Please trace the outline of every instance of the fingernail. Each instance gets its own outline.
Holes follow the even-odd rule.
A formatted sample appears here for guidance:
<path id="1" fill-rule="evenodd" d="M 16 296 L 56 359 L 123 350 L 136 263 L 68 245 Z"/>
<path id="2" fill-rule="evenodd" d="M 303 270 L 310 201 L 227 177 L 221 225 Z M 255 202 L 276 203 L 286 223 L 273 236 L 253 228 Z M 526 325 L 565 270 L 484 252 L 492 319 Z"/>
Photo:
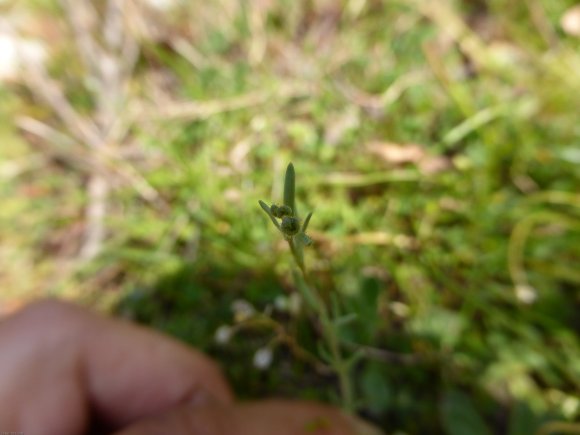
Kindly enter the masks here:
<path id="1" fill-rule="evenodd" d="M 347 415 L 347 418 L 354 430 L 354 435 L 385 435 L 380 429 L 373 425 L 355 416 Z"/>

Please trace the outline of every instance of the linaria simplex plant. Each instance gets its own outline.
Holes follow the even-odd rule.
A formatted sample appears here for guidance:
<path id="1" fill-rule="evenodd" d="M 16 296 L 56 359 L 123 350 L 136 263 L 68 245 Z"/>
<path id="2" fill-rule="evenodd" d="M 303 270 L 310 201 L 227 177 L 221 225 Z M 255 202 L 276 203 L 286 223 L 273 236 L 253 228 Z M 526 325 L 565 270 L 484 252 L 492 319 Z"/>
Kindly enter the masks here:
<path id="1" fill-rule="evenodd" d="M 355 409 L 353 386 L 351 376 L 351 370 L 357 360 L 359 355 L 355 353 L 349 357 L 344 356 L 339 337 L 339 327 L 354 317 L 352 315 L 342 316 L 335 298 L 333 304 L 329 307 L 314 286 L 309 276 L 304 259 L 304 248 L 312 245 L 312 239 L 306 234 L 312 215 L 311 211 L 302 222 L 299 217 L 296 206 L 295 195 L 296 176 L 294 167 L 291 162 L 286 169 L 284 184 L 284 201 L 282 205 L 268 205 L 262 201 L 259 201 L 260 206 L 269 217 L 274 225 L 280 232 L 288 244 L 294 261 L 299 271 L 294 270 L 293 274 L 296 285 L 306 302 L 308 309 L 312 310 L 320 322 L 322 334 L 322 338 L 319 344 L 319 351 L 321 358 L 325 360 L 336 374 L 339 381 L 342 405 L 347 412 L 353 413 Z"/>

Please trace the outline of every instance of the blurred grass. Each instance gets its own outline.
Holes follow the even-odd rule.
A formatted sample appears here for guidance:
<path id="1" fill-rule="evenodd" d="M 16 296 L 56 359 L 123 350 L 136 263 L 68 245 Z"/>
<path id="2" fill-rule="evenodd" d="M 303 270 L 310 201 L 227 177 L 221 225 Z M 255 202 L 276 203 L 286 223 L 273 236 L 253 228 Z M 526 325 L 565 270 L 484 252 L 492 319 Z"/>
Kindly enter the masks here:
<path id="1" fill-rule="evenodd" d="M 297 166 L 299 208 L 316 210 L 310 226 L 315 244 L 307 255 L 323 292 L 339 295 L 344 308 L 358 314 L 358 320 L 344 328 L 344 342 L 368 347 L 367 357 L 357 366 L 356 379 L 361 412 L 393 433 L 533 433 L 547 419 L 576 421 L 580 418 L 579 275 L 580 245 L 580 130 L 578 119 L 580 40 L 562 32 L 558 20 L 574 2 L 561 0 L 447 2 L 409 1 L 283 1 L 245 2 L 223 0 L 192 5 L 180 4 L 167 13 L 144 9 L 140 40 L 141 52 L 131 83 L 127 110 L 137 110 L 128 139 L 116 146 L 159 199 L 146 201 L 133 183 L 115 177 L 106 220 L 107 240 L 99 257 L 86 264 L 77 259 L 84 235 L 87 173 L 71 164 L 71 156 L 90 157 L 84 150 L 61 154 L 44 141 L 9 126 L 20 116 L 31 116 L 67 133 L 65 126 L 19 82 L 1 85 L 0 174 L 1 305 L 48 294 L 73 298 L 155 326 L 203 348 L 221 360 L 242 397 L 262 397 L 268 394 L 336 400 L 336 382 L 280 345 L 273 366 L 262 373 L 251 366 L 252 354 L 270 340 L 273 332 L 265 328 L 238 334 L 227 346 L 216 346 L 212 337 L 219 325 L 234 323 L 231 304 L 240 298 L 269 313 L 278 296 L 292 294 L 288 254 L 260 212 L 257 199 L 281 200 L 282 174 L 288 160 Z M 49 69 L 80 113 L 90 114 L 94 103 L 86 87 L 86 74 L 69 39 L 57 34 Z M 311 319 L 274 310 L 272 315 L 306 350 L 317 352 Z M 67 32 L 61 8 L 23 4 L 19 7 L 45 24 Z"/>

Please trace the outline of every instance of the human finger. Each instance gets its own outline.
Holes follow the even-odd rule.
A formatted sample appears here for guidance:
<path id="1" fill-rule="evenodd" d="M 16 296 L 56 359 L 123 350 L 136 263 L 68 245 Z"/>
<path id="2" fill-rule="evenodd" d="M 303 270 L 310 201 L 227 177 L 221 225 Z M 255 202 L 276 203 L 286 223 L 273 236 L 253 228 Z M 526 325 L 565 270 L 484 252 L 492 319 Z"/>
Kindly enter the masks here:
<path id="1" fill-rule="evenodd" d="M 194 402 L 200 393 L 210 395 L 225 403 L 231 402 L 232 396 L 228 386 L 216 365 L 202 354 L 172 339 L 147 329 L 118 320 L 102 317 L 82 308 L 56 301 L 43 301 L 23 310 L 0 324 L 0 383 L 0 422 L 6 427 L 26 433 L 45 434 L 82 433 L 90 423 L 92 415 L 96 415 L 114 427 L 118 428 L 145 416 L 161 412 L 186 402 Z"/>
<path id="2" fill-rule="evenodd" d="M 231 405 L 215 403 L 204 406 L 181 406 L 164 414 L 142 420 L 114 435 L 160 435 L 170 433 L 174 435 L 333 435 L 376 435 L 381 434 L 366 424 L 358 422 L 334 408 L 319 403 L 276 400 L 253 402 Z"/>

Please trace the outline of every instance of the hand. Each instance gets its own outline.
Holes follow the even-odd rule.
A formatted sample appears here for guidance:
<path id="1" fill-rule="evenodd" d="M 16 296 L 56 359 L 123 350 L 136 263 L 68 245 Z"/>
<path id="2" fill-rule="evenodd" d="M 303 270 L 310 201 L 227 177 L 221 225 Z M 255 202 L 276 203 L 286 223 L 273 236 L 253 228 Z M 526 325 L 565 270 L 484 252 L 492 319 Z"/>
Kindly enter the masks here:
<path id="1" fill-rule="evenodd" d="M 44 301 L 30 306 L 9 318 L 0 321 L 0 430 L 39 435 L 54 435 L 94 433 L 96 426 L 125 435 L 153 434 L 192 435 L 296 435 L 301 434 L 354 435 L 354 423 L 337 410 L 320 404 L 279 400 L 237 404 L 218 367 L 204 355 L 170 338 L 148 329 L 118 320 L 101 317 L 82 308 L 56 301 Z"/>

